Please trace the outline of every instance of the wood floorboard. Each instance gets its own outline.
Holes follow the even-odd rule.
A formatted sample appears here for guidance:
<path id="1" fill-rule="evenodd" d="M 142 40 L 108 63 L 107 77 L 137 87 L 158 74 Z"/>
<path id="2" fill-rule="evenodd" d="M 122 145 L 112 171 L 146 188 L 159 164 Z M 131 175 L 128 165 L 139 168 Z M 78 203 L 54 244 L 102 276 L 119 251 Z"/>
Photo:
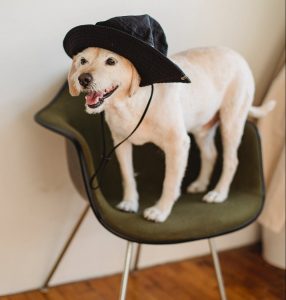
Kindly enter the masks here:
<path id="1" fill-rule="evenodd" d="M 215 273 L 211 256 L 205 256 L 178 262 L 152 267 L 137 271 L 130 276 L 127 294 L 127 300 L 220 300 Z M 279 269 L 269 265 L 262 259 L 260 244 L 219 253 L 227 294 L 229 300 L 285 300 L 285 271 Z M 117 300 L 120 288 L 121 274 L 111 276 L 52 287 L 45 294 L 39 291 L 35 291 L 1 297 L 0 300 Z"/>
<path id="2" fill-rule="evenodd" d="M 46 300 L 45 295 L 39 291 L 34 291 L 30 293 L 28 293 L 26 294 L 27 298 L 27 300 L 35 300 L 33 299 L 42 300 Z"/>

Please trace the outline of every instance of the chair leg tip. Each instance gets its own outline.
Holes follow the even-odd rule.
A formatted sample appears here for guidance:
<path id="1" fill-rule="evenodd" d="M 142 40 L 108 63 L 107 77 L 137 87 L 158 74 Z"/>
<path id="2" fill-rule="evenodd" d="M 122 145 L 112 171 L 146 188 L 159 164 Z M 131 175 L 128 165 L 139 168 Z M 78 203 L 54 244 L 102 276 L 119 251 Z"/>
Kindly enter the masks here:
<path id="1" fill-rule="evenodd" d="M 41 293 L 46 294 L 48 293 L 49 289 L 48 287 L 42 287 L 40 290 Z"/>

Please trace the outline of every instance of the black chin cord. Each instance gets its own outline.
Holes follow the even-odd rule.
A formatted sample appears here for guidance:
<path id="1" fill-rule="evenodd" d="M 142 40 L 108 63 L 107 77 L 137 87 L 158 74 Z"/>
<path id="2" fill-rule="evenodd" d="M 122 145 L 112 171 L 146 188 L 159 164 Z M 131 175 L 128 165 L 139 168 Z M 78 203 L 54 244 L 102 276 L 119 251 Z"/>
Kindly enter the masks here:
<path id="1" fill-rule="evenodd" d="M 103 146 L 101 158 L 99 164 L 94 173 L 91 177 L 89 182 L 91 189 L 95 190 L 99 188 L 103 177 L 103 172 L 105 169 L 108 163 L 112 158 L 112 156 L 116 149 L 127 140 L 131 137 L 138 128 L 142 122 L 147 112 L 151 102 L 153 95 L 154 87 L 152 83 L 151 88 L 151 93 L 149 99 L 142 115 L 139 121 L 136 126 L 130 134 L 120 142 L 117 144 L 107 153 L 106 146 L 104 117 L 104 113 L 102 111 L 100 114 L 100 118 L 102 138 L 102 142 Z M 99 177 L 99 176 L 101 172 L 101 177 L 98 181 L 98 185 L 94 187 L 93 182 L 95 177 Z"/>

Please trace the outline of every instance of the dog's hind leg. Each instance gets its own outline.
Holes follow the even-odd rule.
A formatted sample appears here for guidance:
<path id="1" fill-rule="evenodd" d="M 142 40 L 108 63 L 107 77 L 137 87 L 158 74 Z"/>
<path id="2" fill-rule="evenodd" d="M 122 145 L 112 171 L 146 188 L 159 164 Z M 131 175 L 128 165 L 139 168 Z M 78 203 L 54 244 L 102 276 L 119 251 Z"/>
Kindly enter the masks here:
<path id="1" fill-rule="evenodd" d="M 209 129 L 203 129 L 199 131 L 194 133 L 194 137 L 196 141 L 200 151 L 201 161 L 201 167 L 198 178 L 187 187 L 187 192 L 192 193 L 197 193 L 206 191 L 214 166 L 217 156 L 217 152 L 214 139 L 217 127 L 216 124 Z"/>
<path id="2" fill-rule="evenodd" d="M 252 101 L 253 94 L 251 89 L 246 91 L 237 90 L 237 91 L 229 93 L 228 98 L 222 106 L 220 110 L 220 115 L 221 133 L 223 149 L 223 165 L 221 177 L 213 190 L 209 192 L 203 197 L 203 201 L 211 203 L 219 203 L 224 201 L 228 196 L 230 186 L 237 168 L 238 162 L 237 151 L 240 144 L 248 112 Z"/>
<path id="3" fill-rule="evenodd" d="M 214 190 L 207 193 L 203 198 L 204 201 L 211 203 L 211 202 L 218 203 L 223 202 L 228 196 L 229 188 L 235 173 L 238 164 L 237 151 L 240 141 L 242 134 L 243 128 L 242 124 L 237 124 L 236 122 L 236 126 L 229 128 L 226 126 L 221 126 L 221 130 L 223 145 L 223 165 L 222 174 Z"/>

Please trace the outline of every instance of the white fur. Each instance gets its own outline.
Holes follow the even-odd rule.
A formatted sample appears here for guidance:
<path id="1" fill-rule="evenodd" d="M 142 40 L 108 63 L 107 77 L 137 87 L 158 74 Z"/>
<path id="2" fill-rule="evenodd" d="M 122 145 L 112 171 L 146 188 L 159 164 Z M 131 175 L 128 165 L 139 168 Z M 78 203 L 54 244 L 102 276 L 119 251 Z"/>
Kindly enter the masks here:
<path id="1" fill-rule="evenodd" d="M 144 211 L 144 217 L 149 220 L 162 223 L 168 217 L 175 202 L 179 198 L 181 183 L 186 167 L 190 144 L 190 140 L 187 133 L 193 133 L 201 153 L 202 165 L 199 176 L 188 188 L 188 192 L 203 192 L 207 189 L 217 155 L 214 140 L 217 124 L 209 123 L 218 112 L 221 129 L 223 148 L 223 168 L 221 176 L 215 188 L 204 196 L 202 200 L 211 203 L 221 203 L 228 197 L 229 188 L 238 165 L 237 150 L 241 140 L 246 119 L 250 109 L 253 115 L 258 116 L 270 110 L 251 107 L 255 90 L 253 76 L 247 63 L 240 55 L 230 49 L 222 48 L 201 48 L 190 50 L 174 55 L 171 59 L 182 68 L 191 80 L 192 84 L 174 83 L 155 84 L 152 102 L 145 118 L 136 132 L 122 145 L 116 151 L 122 174 L 124 191 L 123 200 L 117 207 L 122 210 L 134 212 L 138 210 L 138 196 L 132 161 L 132 145 L 141 145 L 148 142 L 152 142 L 161 148 L 165 153 L 166 168 L 162 194 L 160 198 L 154 205 Z M 74 87 L 77 94 L 81 89 L 78 85 L 77 76 L 84 71 L 92 73 L 97 86 L 106 88 L 115 83 L 119 84 L 118 90 L 97 109 L 86 108 L 87 113 L 97 113 L 105 109 L 106 120 L 111 130 L 115 145 L 125 138 L 134 128 L 138 122 L 144 110 L 151 91 L 150 86 L 144 87 L 138 87 L 139 79 L 135 88 L 134 69 L 127 60 L 107 50 L 92 48 L 88 48 L 76 57 L 84 56 L 94 61 L 88 68 L 75 67 L 69 79 L 70 88 Z M 112 54 L 120 61 L 116 67 L 101 67 L 102 58 Z"/>

